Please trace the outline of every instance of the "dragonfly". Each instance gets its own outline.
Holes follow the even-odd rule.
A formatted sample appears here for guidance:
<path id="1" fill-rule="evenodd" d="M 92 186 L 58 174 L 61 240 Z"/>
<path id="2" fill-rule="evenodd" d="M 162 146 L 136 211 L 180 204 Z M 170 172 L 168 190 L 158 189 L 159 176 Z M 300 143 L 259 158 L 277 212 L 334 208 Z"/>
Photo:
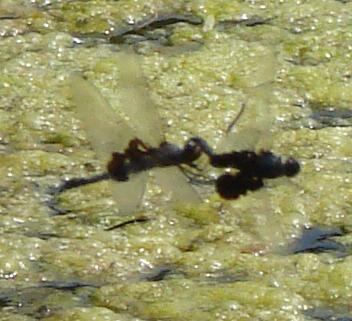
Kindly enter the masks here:
<path id="1" fill-rule="evenodd" d="M 171 194 L 174 203 L 197 203 L 202 200 L 195 189 L 189 184 L 188 179 L 177 165 L 182 164 L 188 164 L 192 166 L 192 162 L 199 157 L 201 150 L 190 140 L 182 147 L 166 142 L 162 128 L 162 122 L 159 114 L 148 93 L 143 75 L 136 57 L 131 54 L 120 54 L 117 63 L 120 71 L 119 106 L 120 115 L 114 111 L 109 103 L 91 83 L 77 75 L 72 75 L 69 83 L 73 102 L 76 107 L 76 114 L 84 129 L 89 142 L 98 156 L 104 160 L 109 159 L 106 172 L 87 178 L 72 178 L 51 189 L 50 194 L 55 196 L 69 189 L 105 180 L 111 180 L 111 192 L 121 214 L 130 214 L 138 208 L 145 191 L 148 178 L 148 170 L 152 170 L 158 185 Z M 52 207 L 57 214 L 63 214 L 67 211 L 56 208 L 56 204 L 52 202 Z M 124 118 L 128 118 L 128 123 Z"/>
<path id="2" fill-rule="evenodd" d="M 262 57 L 263 63 L 257 65 L 256 80 L 256 86 L 245 88 L 246 103 L 242 103 L 238 114 L 230 123 L 225 131 L 224 136 L 215 152 L 204 139 L 198 137 L 193 139 L 195 144 L 201 147 L 202 151 L 209 157 L 209 164 L 215 168 L 230 169 L 231 171 L 220 175 L 215 179 L 202 181 L 206 183 L 214 184 L 217 192 L 223 199 L 234 200 L 250 191 L 255 191 L 264 187 L 264 180 L 269 179 L 273 179 L 284 176 L 292 177 L 298 174 L 300 170 L 300 164 L 294 157 L 288 157 L 285 161 L 279 156 L 270 151 L 271 138 L 270 131 L 273 115 L 271 108 L 272 83 L 275 76 L 275 54 L 269 49 Z M 253 117 L 250 124 L 237 131 L 235 127 L 247 109 L 250 109 Z M 201 184 L 202 180 L 195 181 Z"/>
<path id="3" fill-rule="evenodd" d="M 275 181 L 274 177 L 291 177 L 297 175 L 301 169 L 298 161 L 292 157 L 282 157 L 273 150 L 275 124 L 275 118 L 278 114 L 274 88 L 276 79 L 276 70 L 278 63 L 274 47 L 259 45 L 248 59 L 252 59 L 241 78 L 240 98 L 238 106 L 240 113 L 224 128 L 222 137 L 215 149 L 209 152 L 209 163 L 212 167 L 214 181 L 212 183 L 221 197 L 230 201 L 221 202 L 224 215 L 229 214 L 228 219 L 233 220 L 245 230 L 256 235 L 257 245 L 247 247 L 250 252 L 260 253 L 269 247 L 275 247 L 287 237 L 286 220 L 291 214 L 286 215 L 286 210 L 283 206 L 282 194 L 278 185 L 273 189 L 267 188 L 269 181 Z M 293 188 L 283 187 L 282 191 L 295 190 L 297 186 L 289 179 L 284 178 L 279 181 L 275 180 L 277 184 L 286 183 Z"/>
<path id="4" fill-rule="evenodd" d="M 258 153 L 251 150 L 233 151 L 225 153 L 215 153 L 205 140 L 199 138 L 192 138 L 196 146 L 200 146 L 202 150 L 209 158 L 209 164 L 216 168 L 227 168 L 236 169 L 238 173 L 225 173 L 210 182 L 216 186 L 217 193 L 224 199 L 231 200 L 237 199 L 239 196 L 247 194 L 248 191 L 254 191 L 258 190 L 264 186 L 264 179 L 273 179 L 284 176 L 292 177 L 298 174 L 300 170 L 300 164 L 295 158 L 290 157 L 283 161 L 281 157 L 269 151 L 262 150 Z"/>

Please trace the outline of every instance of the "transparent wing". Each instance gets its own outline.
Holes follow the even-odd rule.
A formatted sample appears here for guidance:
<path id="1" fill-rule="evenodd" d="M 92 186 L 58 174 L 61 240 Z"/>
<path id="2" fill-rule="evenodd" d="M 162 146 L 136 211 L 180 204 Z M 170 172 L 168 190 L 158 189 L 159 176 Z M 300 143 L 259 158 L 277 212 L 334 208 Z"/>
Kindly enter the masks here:
<path id="1" fill-rule="evenodd" d="M 113 151 L 121 151 L 125 149 L 130 139 L 135 136 L 132 128 L 128 126 L 126 122 L 113 111 L 109 104 L 92 84 L 78 76 L 75 75 L 70 78 L 70 88 L 72 95 L 72 99 L 76 106 L 76 112 L 77 116 L 80 120 L 88 138 L 92 146 L 96 151 L 98 155 L 106 161 L 110 156 Z M 146 173 L 142 173 L 137 177 L 127 182 L 120 183 L 118 182 L 112 182 L 112 193 L 114 198 L 121 213 L 128 214 L 136 210 L 144 193 L 146 184 Z"/>
<path id="2" fill-rule="evenodd" d="M 119 109 L 129 121 L 129 123 L 133 128 L 138 138 L 153 146 L 159 145 L 164 139 L 161 119 L 159 114 L 148 93 L 145 80 L 136 56 L 131 53 L 122 53 L 118 55 L 117 63 L 120 74 L 120 78 L 119 93 L 120 97 L 119 102 Z"/>
<path id="3" fill-rule="evenodd" d="M 249 150 L 258 151 L 261 149 L 270 150 L 272 143 L 272 132 L 276 111 L 273 97 L 274 93 L 274 84 L 276 73 L 277 60 L 274 51 L 270 48 L 266 48 L 258 55 L 253 57 L 257 62 L 256 71 L 248 76 L 252 79 L 250 86 L 244 90 L 245 100 L 244 98 L 245 109 L 241 118 L 225 138 L 226 146 L 236 150 Z M 263 247 L 267 246 L 275 246 L 283 241 L 283 222 L 277 210 L 278 206 L 275 197 L 271 194 L 270 189 L 262 189 L 253 194 L 249 193 L 243 203 L 248 205 L 248 209 L 241 210 L 243 220 L 247 220 L 248 225 L 253 229 L 263 243 Z M 236 206 L 234 202 L 230 206 Z M 253 215 L 247 215 L 250 211 Z"/>
<path id="4" fill-rule="evenodd" d="M 136 56 L 132 54 L 120 54 L 118 64 L 120 72 L 121 89 L 120 109 L 123 114 L 129 119 L 136 132 L 137 136 L 147 143 L 153 146 L 159 145 L 164 139 L 162 127 L 162 122 L 159 114 L 149 95 L 146 87 L 146 83 Z M 199 195 L 188 182 L 188 180 L 179 168 L 175 167 L 166 167 L 168 168 L 156 169 L 153 171 L 157 182 L 165 191 L 172 193 L 172 197 L 175 202 L 190 202 L 192 203 L 201 201 Z"/>
<path id="5" fill-rule="evenodd" d="M 153 172 L 158 183 L 164 190 L 172 193 L 172 201 L 177 204 L 178 203 L 197 203 L 201 201 L 201 199 L 199 195 L 189 183 L 187 179 L 181 170 L 177 167 L 169 167 L 167 168 L 156 168 Z"/>
<path id="6" fill-rule="evenodd" d="M 244 89 L 244 111 L 239 120 L 228 133 L 227 132 L 217 149 L 221 151 L 238 150 L 252 150 L 269 149 L 272 141 L 271 129 L 275 114 L 272 109 L 273 84 L 276 72 L 275 65 L 276 58 L 272 50 L 268 49 L 258 57 L 254 57 L 257 62 L 256 73 L 250 76 L 253 77 L 252 86 Z"/>
<path id="7" fill-rule="evenodd" d="M 147 172 L 143 172 L 139 174 L 132 176 L 128 181 L 124 182 L 118 182 L 112 181 L 111 186 L 112 191 L 112 195 L 118 207 L 120 215 L 128 215 L 133 213 L 139 208 L 141 204 L 141 200 L 144 194 L 146 187 L 148 177 Z"/>
<path id="8" fill-rule="evenodd" d="M 130 139 L 134 136 L 132 128 L 128 126 L 125 120 L 115 113 L 106 100 L 102 96 L 95 86 L 77 75 L 72 75 L 69 81 L 70 90 L 72 95 L 72 99 L 76 107 L 75 111 L 78 118 L 81 122 L 81 126 L 85 131 L 88 139 L 94 149 L 100 157 L 109 157 L 113 151 L 121 151 L 126 148 Z"/>

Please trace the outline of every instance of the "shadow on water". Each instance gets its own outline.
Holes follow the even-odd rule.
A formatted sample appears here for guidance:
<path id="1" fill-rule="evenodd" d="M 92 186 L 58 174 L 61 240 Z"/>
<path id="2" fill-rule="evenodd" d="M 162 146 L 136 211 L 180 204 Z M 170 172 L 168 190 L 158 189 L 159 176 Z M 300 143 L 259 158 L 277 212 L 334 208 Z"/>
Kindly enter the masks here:
<path id="1" fill-rule="evenodd" d="M 304 314 L 315 320 L 330 321 L 352 321 L 352 315 L 349 313 L 339 312 L 335 310 L 328 308 L 321 307 L 317 307 L 315 308 L 309 309 L 304 312 Z"/>
<path id="2" fill-rule="evenodd" d="M 287 247 L 285 254 L 312 253 L 335 252 L 338 257 L 343 257 L 348 255 L 348 248 L 342 244 L 330 238 L 335 237 L 339 237 L 344 235 L 344 231 L 340 228 L 336 227 L 312 227 L 308 228 L 304 228 L 300 237 Z"/>
<path id="3" fill-rule="evenodd" d="M 0 293 L 0 307 L 24 315 L 32 316 L 39 319 L 58 313 L 65 306 L 87 306 L 89 303 L 89 296 L 99 285 L 82 281 L 73 280 L 71 281 L 53 281 L 41 282 L 35 285 L 23 288 L 15 288 L 6 290 Z"/>
<path id="4" fill-rule="evenodd" d="M 337 109 L 332 107 L 316 109 L 312 107 L 313 111 L 310 117 L 312 119 L 317 123 L 312 126 L 312 129 L 319 129 L 327 127 L 350 127 L 352 124 L 352 110 L 346 109 Z"/>

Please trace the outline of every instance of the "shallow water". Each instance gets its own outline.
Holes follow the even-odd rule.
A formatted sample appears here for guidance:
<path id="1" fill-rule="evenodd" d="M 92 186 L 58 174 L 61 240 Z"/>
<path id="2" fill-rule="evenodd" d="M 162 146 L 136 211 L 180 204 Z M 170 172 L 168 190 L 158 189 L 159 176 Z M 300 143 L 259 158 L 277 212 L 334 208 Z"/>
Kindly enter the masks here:
<path id="1" fill-rule="evenodd" d="M 322 108 L 351 109 L 352 87 L 350 65 L 352 46 L 351 15 L 352 3 L 345 1 L 177 1 L 88 1 L 22 1 L 0 2 L 0 56 L 1 62 L 0 85 L 0 320 L 311 320 L 307 311 L 320 307 L 338 315 L 349 315 L 351 308 L 352 287 L 351 234 L 351 127 L 344 122 L 325 122 L 323 126 L 311 115 Z M 151 95 L 161 115 L 167 139 L 179 144 L 192 135 L 203 136 L 213 145 L 220 145 L 225 129 L 245 102 L 247 107 L 238 124 L 239 138 L 229 142 L 231 148 L 257 142 L 256 149 L 269 147 L 276 153 L 297 158 L 303 169 L 297 177 L 267 182 L 265 188 L 232 202 L 223 202 L 211 189 L 200 187 L 204 202 L 198 206 L 172 206 L 165 195 L 151 180 L 141 209 L 129 216 L 119 216 L 106 182 L 71 190 L 59 196 L 60 205 L 71 210 L 67 216 L 52 216 L 45 203 L 48 188 L 66 177 L 85 176 L 103 171 L 104 164 L 91 148 L 81 124 L 75 116 L 67 80 L 73 72 L 81 72 L 93 83 L 117 111 L 119 102 L 117 52 L 132 49 L 138 53 Z M 165 46 L 163 30 L 156 39 L 128 44 L 111 44 L 96 35 L 125 24 L 120 21 L 137 21 L 156 12 L 187 12 L 204 18 L 203 25 L 178 24 L 168 28 L 168 40 L 174 45 Z M 343 231 L 342 235 L 333 238 L 347 250 L 343 257 L 333 252 L 288 254 L 284 250 L 301 235 L 304 226 L 322 226 Z M 248 17 L 262 17 L 263 24 L 247 25 L 235 22 Z M 105 229 L 130 220 L 132 223 L 110 231 Z M 85 35 L 83 44 L 73 40 L 72 34 Z"/>

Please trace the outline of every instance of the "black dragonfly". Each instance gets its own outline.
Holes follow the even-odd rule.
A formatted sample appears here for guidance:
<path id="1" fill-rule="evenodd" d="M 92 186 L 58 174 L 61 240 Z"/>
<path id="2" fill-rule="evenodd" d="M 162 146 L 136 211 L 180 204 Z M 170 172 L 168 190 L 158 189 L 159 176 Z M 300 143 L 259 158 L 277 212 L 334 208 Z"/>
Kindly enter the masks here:
<path id="1" fill-rule="evenodd" d="M 210 165 L 216 168 L 230 168 L 237 169 L 238 173 L 226 173 L 219 176 L 215 181 L 216 190 L 221 197 L 225 199 L 237 199 L 239 196 L 244 195 L 249 191 L 256 191 L 264 186 L 264 179 L 272 179 L 284 176 L 291 177 L 299 173 L 300 166 L 297 160 L 292 157 L 288 157 L 286 161 L 282 161 L 281 157 L 276 155 L 270 151 L 262 150 L 258 153 L 250 150 L 236 151 L 225 153 L 215 153 L 205 140 L 199 137 L 197 138 L 192 138 L 194 145 L 201 146 L 204 153 L 208 155 Z"/>
<path id="2" fill-rule="evenodd" d="M 275 76 L 275 71 L 276 61 L 274 53 L 270 50 L 263 54 L 262 63 L 258 63 L 256 73 L 255 86 L 244 88 L 245 99 L 246 103 L 242 103 L 239 112 L 233 121 L 229 124 L 219 145 L 218 151 L 214 151 L 204 139 L 197 137 L 192 139 L 195 145 L 201 146 L 202 150 L 209 158 L 209 164 L 213 167 L 217 168 L 236 169 L 238 172 L 227 172 L 219 176 L 214 180 L 208 180 L 205 182 L 215 184 L 216 190 L 222 198 L 232 200 L 244 195 L 249 191 L 255 191 L 261 189 L 264 185 L 264 180 L 269 179 L 273 179 L 285 176 L 292 177 L 298 174 L 300 170 L 300 165 L 298 161 L 292 157 L 283 160 L 280 156 L 273 153 L 270 149 L 272 143 L 271 130 L 274 113 L 272 109 L 272 94 L 273 96 L 272 86 Z M 251 111 L 249 125 L 248 124 L 241 128 L 236 128 L 238 121 L 246 110 Z M 193 180 L 196 182 L 202 183 L 202 180 Z"/>
<path id="3" fill-rule="evenodd" d="M 117 204 L 120 212 L 127 214 L 136 210 L 145 191 L 147 180 L 147 170 L 152 170 L 158 184 L 165 190 L 171 193 L 173 202 L 199 203 L 201 198 L 194 188 L 190 185 L 187 176 L 176 166 L 182 164 L 190 164 L 201 155 L 201 149 L 190 140 L 182 147 L 166 142 L 163 133 L 161 120 L 156 108 L 148 95 L 144 78 L 135 57 L 130 54 L 120 54 L 117 62 L 120 73 L 120 78 L 118 115 L 94 86 L 80 76 L 75 75 L 71 77 L 70 86 L 73 101 L 76 106 L 76 113 L 84 128 L 89 141 L 98 156 L 105 160 L 110 159 L 107 163 L 107 172 L 86 178 L 75 178 L 69 179 L 51 189 L 50 193 L 55 197 L 59 194 L 69 189 L 104 180 L 110 179 L 113 197 Z M 67 212 L 58 208 L 55 200 L 51 200 L 50 205 L 58 215 Z M 136 138 L 143 136 L 143 140 Z M 124 119 L 128 117 L 128 122 Z"/>

